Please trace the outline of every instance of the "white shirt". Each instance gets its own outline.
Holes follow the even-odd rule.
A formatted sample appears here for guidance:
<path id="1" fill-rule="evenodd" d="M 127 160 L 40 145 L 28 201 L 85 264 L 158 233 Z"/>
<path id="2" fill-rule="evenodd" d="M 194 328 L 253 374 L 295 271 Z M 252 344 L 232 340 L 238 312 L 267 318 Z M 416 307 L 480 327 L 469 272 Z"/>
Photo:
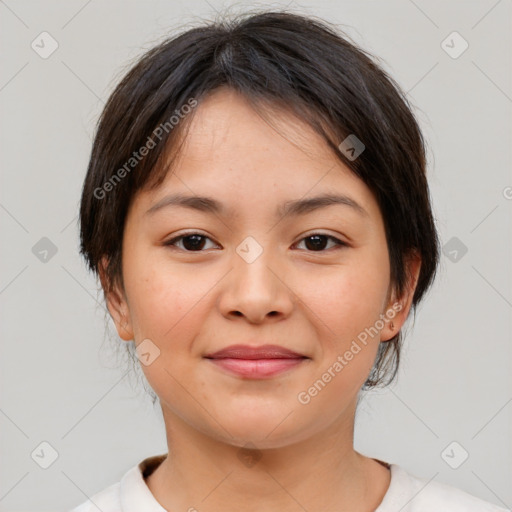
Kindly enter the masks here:
<path id="1" fill-rule="evenodd" d="M 391 470 L 391 478 L 389 487 L 381 503 L 374 512 L 510 512 L 510 509 L 504 509 L 475 497 L 457 488 L 434 481 L 428 481 L 414 476 L 408 473 L 401 467 L 395 464 L 384 463 Z M 158 503 L 145 482 L 145 478 L 154 471 L 167 455 L 159 455 L 145 459 L 126 473 L 121 480 L 93 496 L 86 502 L 75 508 L 71 512 L 108 512 L 168 512 Z"/>

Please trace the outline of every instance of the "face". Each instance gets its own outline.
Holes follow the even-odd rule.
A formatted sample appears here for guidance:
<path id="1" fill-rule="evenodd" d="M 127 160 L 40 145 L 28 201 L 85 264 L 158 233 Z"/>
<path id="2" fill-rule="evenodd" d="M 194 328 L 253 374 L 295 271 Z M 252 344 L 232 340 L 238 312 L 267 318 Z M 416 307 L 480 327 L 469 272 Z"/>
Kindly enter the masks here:
<path id="1" fill-rule="evenodd" d="M 306 125 L 285 113 L 276 114 L 271 125 L 255 113 L 243 97 L 227 89 L 218 89 L 198 106 L 179 160 L 158 189 L 138 192 L 127 215 L 122 249 L 124 288 L 109 296 L 108 305 L 121 338 L 135 341 L 147 380 L 159 398 L 167 425 L 178 422 L 215 439 L 239 446 L 251 442 L 261 447 L 280 447 L 344 425 L 351 426 L 358 393 L 374 363 L 379 343 L 394 336 L 405 319 L 410 305 L 406 297 L 399 307 L 391 292 L 389 259 L 383 221 L 377 202 L 367 186 L 335 157 L 321 138 Z M 276 345 L 302 356 L 285 359 L 277 353 L 265 361 L 242 358 L 211 359 L 207 356 L 233 345 Z M 178 194 L 212 199 L 179 204 L 169 198 Z M 342 197 L 339 201 L 293 204 L 326 195 Z M 391 318 L 395 331 L 388 329 Z"/>

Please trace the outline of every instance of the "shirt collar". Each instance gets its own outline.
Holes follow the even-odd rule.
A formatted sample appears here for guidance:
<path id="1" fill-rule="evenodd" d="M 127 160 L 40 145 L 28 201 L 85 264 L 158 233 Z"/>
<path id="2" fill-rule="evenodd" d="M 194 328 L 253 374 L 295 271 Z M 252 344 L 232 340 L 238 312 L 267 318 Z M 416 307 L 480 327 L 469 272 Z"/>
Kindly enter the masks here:
<path id="1" fill-rule="evenodd" d="M 120 483 L 120 494 L 121 508 L 122 512 L 140 512 L 142 509 L 145 512 L 168 512 L 158 502 L 149 489 L 146 483 L 145 478 L 151 474 L 166 458 L 168 454 L 163 454 L 150 457 L 145 459 L 126 473 Z M 407 481 L 407 474 L 400 467 L 395 464 L 391 464 L 375 459 L 390 469 L 391 473 L 391 478 L 390 485 L 382 501 L 375 512 L 385 512 L 389 510 L 394 510 L 393 506 L 403 499 L 407 489 L 404 489 L 404 485 Z"/>
<path id="2" fill-rule="evenodd" d="M 150 457 L 145 459 L 126 473 L 121 480 L 120 485 L 120 494 L 121 508 L 122 512 L 140 512 L 142 509 L 145 512 L 167 512 L 158 502 L 153 495 L 146 483 L 145 478 L 155 470 L 167 456 L 167 454 Z"/>
<path id="3" fill-rule="evenodd" d="M 388 512 L 401 510 L 413 499 L 414 495 L 411 496 L 411 485 L 409 476 L 402 467 L 396 464 L 388 464 L 391 474 L 390 484 L 381 502 L 375 511 L 376 512 Z"/>

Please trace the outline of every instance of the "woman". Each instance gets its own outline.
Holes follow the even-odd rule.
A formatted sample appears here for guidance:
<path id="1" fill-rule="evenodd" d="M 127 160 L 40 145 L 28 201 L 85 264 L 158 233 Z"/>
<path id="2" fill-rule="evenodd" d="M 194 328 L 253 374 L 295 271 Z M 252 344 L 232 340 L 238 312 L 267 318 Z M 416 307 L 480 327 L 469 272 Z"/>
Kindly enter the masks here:
<path id="1" fill-rule="evenodd" d="M 397 465 L 359 454 L 353 447 L 354 420 L 360 389 L 388 384 L 396 374 L 400 355 L 401 327 L 432 284 L 438 262 L 439 244 L 430 204 L 423 138 L 409 105 L 396 83 L 362 50 L 322 21 L 282 12 L 268 12 L 191 29 L 153 48 L 131 69 L 112 94 L 102 114 L 94 142 L 81 202 L 81 250 L 91 270 L 100 277 L 108 309 L 121 339 L 134 343 L 144 374 L 161 405 L 166 428 L 168 453 L 146 459 L 74 511 L 115 511 L 275 511 L 503 511 L 458 489 L 416 478 Z"/>

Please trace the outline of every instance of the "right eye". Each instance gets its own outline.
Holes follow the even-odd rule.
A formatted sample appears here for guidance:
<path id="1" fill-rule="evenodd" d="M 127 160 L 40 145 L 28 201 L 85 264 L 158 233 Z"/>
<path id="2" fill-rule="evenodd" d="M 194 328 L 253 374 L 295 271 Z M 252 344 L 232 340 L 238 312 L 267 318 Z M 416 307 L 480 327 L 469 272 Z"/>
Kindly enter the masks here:
<path id="1" fill-rule="evenodd" d="M 205 244 L 204 240 L 212 240 L 204 234 L 193 232 L 195 233 L 189 233 L 183 234 L 166 241 L 163 245 L 172 247 L 177 248 L 183 251 L 188 252 L 201 252 Z M 180 243 L 182 243 L 182 247 L 177 246 Z"/>

